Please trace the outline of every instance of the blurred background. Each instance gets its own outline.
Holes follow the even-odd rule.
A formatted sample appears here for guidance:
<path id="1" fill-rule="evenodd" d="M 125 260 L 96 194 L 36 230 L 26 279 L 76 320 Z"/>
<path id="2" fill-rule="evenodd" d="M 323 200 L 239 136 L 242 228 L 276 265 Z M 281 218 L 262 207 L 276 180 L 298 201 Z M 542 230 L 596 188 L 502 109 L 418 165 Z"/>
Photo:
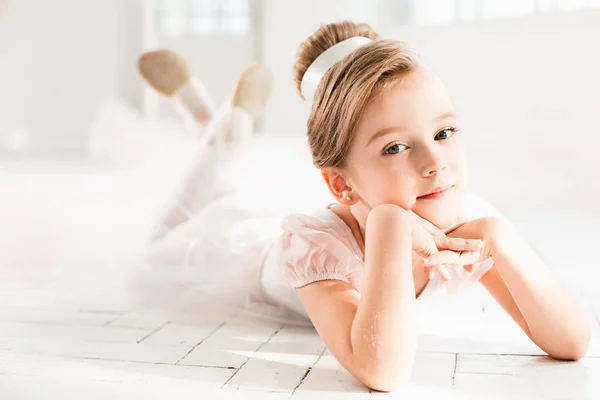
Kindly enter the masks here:
<path id="1" fill-rule="evenodd" d="M 112 263 L 132 256 L 143 242 L 185 168 L 187 141 L 182 121 L 169 102 L 144 86 L 135 69 L 140 52 L 165 47 L 184 55 L 218 105 L 228 98 L 240 72 L 253 61 L 263 61 L 274 73 L 274 91 L 256 130 L 303 140 L 308 109 L 296 93 L 291 77 L 297 46 L 323 23 L 347 19 L 368 22 L 384 37 L 400 39 L 417 48 L 426 64 L 441 76 L 456 103 L 467 140 L 472 188 L 515 221 L 526 236 L 553 262 L 574 262 L 553 252 L 557 248 L 583 248 L 582 256 L 589 259 L 598 238 L 594 228 L 600 220 L 600 175 L 593 159 L 598 160 L 600 101 L 600 0 L 185 0 L 0 0 L 0 264 L 27 267 L 87 262 Z"/>

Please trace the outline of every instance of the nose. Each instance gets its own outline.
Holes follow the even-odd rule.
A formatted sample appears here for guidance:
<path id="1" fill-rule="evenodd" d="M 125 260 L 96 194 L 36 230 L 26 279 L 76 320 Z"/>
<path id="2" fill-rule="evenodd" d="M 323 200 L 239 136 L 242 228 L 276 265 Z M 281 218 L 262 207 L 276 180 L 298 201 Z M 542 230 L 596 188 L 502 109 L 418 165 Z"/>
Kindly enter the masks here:
<path id="1" fill-rule="evenodd" d="M 422 161 L 420 171 L 422 176 L 425 177 L 435 175 L 442 171 L 446 168 L 445 163 L 443 157 L 441 153 L 441 149 L 435 149 L 431 147 L 426 147 L 423 151 L 420 157 Z"/>

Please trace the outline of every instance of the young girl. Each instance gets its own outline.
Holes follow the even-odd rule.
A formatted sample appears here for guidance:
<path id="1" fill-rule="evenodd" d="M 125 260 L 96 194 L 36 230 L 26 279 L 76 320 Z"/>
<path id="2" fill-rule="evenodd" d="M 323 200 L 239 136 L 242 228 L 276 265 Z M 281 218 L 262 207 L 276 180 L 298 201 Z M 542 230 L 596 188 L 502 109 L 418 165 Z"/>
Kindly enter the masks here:
<path id="1" fill-rule="evenodd" d="M 415 54 L 400 42 L 381 39 L 368 25 L 343 22 L 323 25 L 300 46 L 294 71 L 296 86 L 303 98 L 313 104 L 306 131 L 312 159 L 336 203 L 319 207 L 316 211 L 288 214 L 280 222 L 277 217 L 299 199 L 309 201 L 312 193 L 301 193 L 308 185 L 296 185 L 288 170 L 278 165 L 289 152 L 274 140 L 231 141 L 224 146 L 208 146 L 199 158 L 192 180 L 206 196 L 196 202 L 196 213 L 155 244 L 155 259 L 161 254 L 179 255 L 179 261 L 202 276 L 198 280 L 204 282 L 211 276 L 205 289 L 218 281 L 227 293 L 289 310 L 311 322 L 335 357 L 356 378 L 371 389 L 391 391 L 409 377 L 416 351 L 415 303 L 435 292 L 454 292 L 479 280 L 533 342 L 555 359 L 576 360 L 584 356 L 589 344 L 590 329 L 583 311 L 574 298 L 504 218 L 487 203 L 467 191 L 467 174 L 459 124 L 451 101 L 438 78 L 421 64 Z M 256 163 L 267 151 L 277 158 L 264 166 L 265 180 L 250 175 Z"/>

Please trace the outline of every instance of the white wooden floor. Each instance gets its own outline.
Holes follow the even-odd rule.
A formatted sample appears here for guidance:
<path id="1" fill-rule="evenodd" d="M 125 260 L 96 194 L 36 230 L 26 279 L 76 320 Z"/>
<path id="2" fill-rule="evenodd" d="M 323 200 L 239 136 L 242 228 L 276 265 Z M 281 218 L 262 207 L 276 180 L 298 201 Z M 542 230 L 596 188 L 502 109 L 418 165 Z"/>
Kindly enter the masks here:
<path id="1" fill-rule="evenodd" d="M 92 291 L 84 285 L 70 286 L 60 281 L 61 274 L 33 271 L 24 272 L 5 269 L 0 278 L 0 399 L 216 399 L 220 398 L 259 399 L 375 399 L 379 398 L 488 399 L 600 399 L 600 286 L 597 282 L 598 249 L 597 236 L 589 236 L 580 244 L 578 234 L 555 235 L 540 221 L 530 219 L 523 225 L 526 232 L 532 232 L 527 226 L 537 226 L 535 244 L 569 286 L 573 288 L 588 312 L 595 333 L 587 357 L 578 362 L 557 362 L 543 355 L 478 285 L 455 298 L 440 297 L 421 304 L 419 351 L 410 384 L 399 392 L 387 394 L 371 392 L 347 374 L 327 350 L 314 330 L 273 324 L 255 324 L 243 318 L 230 317 L 208 321 L 187 307 L 167 315 L 149 312 L 116 285 Z M 578 230 L 591 222 L 580 219 Z"/>

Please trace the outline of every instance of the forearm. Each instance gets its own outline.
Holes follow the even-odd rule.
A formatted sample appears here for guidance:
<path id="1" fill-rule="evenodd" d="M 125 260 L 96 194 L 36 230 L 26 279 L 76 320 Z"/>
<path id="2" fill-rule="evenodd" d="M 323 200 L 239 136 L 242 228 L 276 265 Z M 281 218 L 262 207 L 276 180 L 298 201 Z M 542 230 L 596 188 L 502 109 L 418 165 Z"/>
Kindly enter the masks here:
<path id="1" fill-rule="evenodd" d="M 416 345 L 415 299 L 412 269 L 412 253 L 411 228 L 407 218 L 391 210 L 384 210 L 377 214 L 368 216 L 372 220 L 367 228 L 366 242 L 365 277 L 359 306 L 351 329 L 351 339 L 353 355 L 357 363 L 372 376 L 376 376 L 378 381 L 374 386 L 393 386 L 407 379 L 412 369 Z"/>
<path id="2" fill-rule="evenodd" d="M 535 253 L 513 227 L 506 225 L 500 235 L 492 242 L 491 255 L 500 274 L 508 287 L 528 326 L 532 340 L 543 350 L 553 357 L 561 359 L 581 358 L 589 345 L 590 329 L 585 313 L 574 296 L 559 280 L 550 269 Z"/>

